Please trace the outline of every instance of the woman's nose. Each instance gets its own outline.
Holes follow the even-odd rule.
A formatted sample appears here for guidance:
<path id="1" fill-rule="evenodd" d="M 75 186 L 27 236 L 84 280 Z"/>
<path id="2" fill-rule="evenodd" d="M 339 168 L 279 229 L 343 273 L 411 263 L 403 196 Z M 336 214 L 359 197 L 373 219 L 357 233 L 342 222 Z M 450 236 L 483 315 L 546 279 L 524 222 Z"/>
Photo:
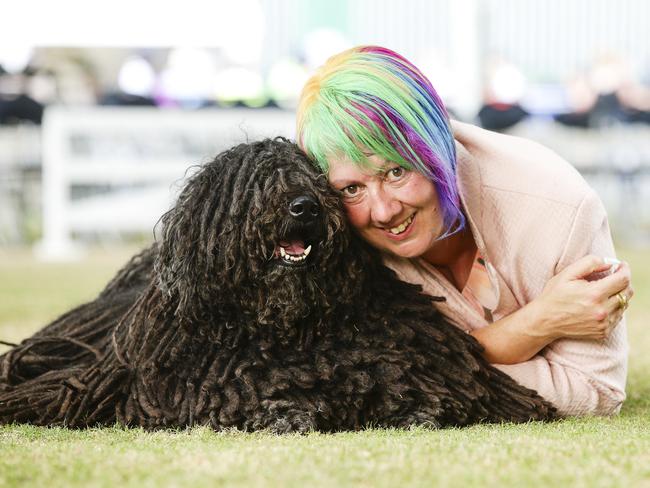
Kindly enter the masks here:
<path id="1" fill-rule="evenodd" d="M 374 224 L 387 225 L 393 220 L 395 216 L 399 214 L 401 209 L 401 205 L 400 201 L 388 192 L 379 190 L 374 193 L 371 197 L 370 208 L 371 218 Z"/>

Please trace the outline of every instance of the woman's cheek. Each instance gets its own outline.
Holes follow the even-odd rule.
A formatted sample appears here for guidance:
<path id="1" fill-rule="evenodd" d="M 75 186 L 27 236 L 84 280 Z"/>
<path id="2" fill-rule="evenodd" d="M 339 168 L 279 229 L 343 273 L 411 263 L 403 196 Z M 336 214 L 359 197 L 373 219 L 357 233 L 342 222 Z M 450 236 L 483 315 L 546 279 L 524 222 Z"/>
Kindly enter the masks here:
<path id="1" fill-rule="evenodd" d="M 358 203 L 346 203 L 345 208 L 348 219 L 351 225 L 357 229 L 362 229 L 367 226 L 367 223 L 369 219 L 369 211 L 366 206 L 362 201 Z"/>

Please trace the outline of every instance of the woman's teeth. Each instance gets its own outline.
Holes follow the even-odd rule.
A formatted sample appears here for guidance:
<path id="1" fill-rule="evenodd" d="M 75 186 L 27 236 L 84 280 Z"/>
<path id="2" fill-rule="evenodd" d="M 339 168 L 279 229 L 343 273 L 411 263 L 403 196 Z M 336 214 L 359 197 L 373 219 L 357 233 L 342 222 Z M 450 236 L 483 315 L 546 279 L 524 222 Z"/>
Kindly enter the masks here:
<path id="1" fill-rule="evenodd" d="M 401 234 L 409 226 L 413 219 L 414 214 L 408 218 L 408 219 L 398 226 L 393 228 L 389 229 L 389 232 L 395 235 Z"/>
<path id="2" fill-rule="evenodd" d="M 299 255 L 292 255 L 286 252 L 284 248 L 280 246 L 280 254 L 283 259 L 288 260 L 295 262 L 300 262 L 305 260 L 309 254 L 311 250 L 311 244 Z"/>

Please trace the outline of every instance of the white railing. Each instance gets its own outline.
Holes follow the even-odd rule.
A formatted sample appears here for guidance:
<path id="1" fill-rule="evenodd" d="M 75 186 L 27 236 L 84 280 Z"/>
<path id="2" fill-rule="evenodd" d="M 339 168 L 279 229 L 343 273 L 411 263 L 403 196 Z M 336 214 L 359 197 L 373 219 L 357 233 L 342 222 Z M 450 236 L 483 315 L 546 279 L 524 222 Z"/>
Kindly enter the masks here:
<path id="1" fill-rule="evenodd" d="M 36 248 L 37 254 L 46 259 L 70 258 L 82 249 L 80 236 L 112 234 L 119 235 L 132 232 L 151 232 L 158 219 L 170 206 L 175 196 L 174 183 L 180 182 L 189 167 L 208 161 L 219 152 L 239 142 L 281 135 L 293 138 L 294 114 L 281 110 L 221 109 L 194 111 L 161 110 L 150 108 L 72 108 L 53 107 L 46 111 L 43 124 L 42 152 L 43 238 Z M 79 188 L 86 190 L 87 196 L 77 196 Z"/>

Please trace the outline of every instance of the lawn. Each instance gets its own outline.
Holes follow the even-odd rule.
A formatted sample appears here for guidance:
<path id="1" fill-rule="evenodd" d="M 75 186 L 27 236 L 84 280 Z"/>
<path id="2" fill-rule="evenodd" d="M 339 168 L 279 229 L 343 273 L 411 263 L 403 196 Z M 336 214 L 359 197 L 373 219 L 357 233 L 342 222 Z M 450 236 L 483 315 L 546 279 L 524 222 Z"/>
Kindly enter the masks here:
<path id="1" fill-rule="evenodd" d="M 408 431 L 378 430 L 333 435 L 275 436 L 267 434 L 215 433 L 201 427 L 186 431 L 148 433 L 136 429 L 126 430 L 119 428 L 72 431 L 24 426 L 0 427 L 0 487 L 23 486 L 213 486 L 223 484 L 231 486 L 490 486 L 650 486 L 650 355 L 650 331 L 646 330 L 650 311 L 650 251 L 628 249 L 619 254 L 632 265 L 636 295 L 627 315 L 631 347 L 628 398 L 619 417 L 574 419 L 548 424 L 483 426 L 435 431 L 416 429 Z M 133 250 L 123 249 L 109 252 L 94 251 L 82 261 L 71 264 L 46 264 L 35 262 L 26 251 L 0 251 L 0 339 L 17 342 L 71 306 L 93 297 Z"/>

